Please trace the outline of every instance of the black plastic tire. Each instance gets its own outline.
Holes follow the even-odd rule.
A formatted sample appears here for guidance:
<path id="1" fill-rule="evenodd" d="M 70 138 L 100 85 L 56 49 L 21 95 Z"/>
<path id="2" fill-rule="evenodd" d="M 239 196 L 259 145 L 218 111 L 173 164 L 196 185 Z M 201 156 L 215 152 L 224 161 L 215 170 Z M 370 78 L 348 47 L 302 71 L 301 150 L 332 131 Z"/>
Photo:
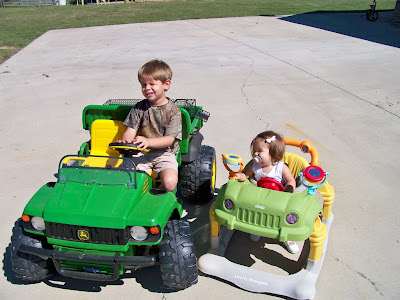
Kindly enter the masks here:
<path id="1" fill-rule="evenodd" d="M 378 18 L 378 12 L 370 10 L 368 10 L 366 14 L 367 19 L 370 21 L 376 21 Z"/>
<path id="2" fill-rule="evenodd" d="M 173 221 L 168 221 L 164 229 L 163 238 L 159 246 L 160 266 L 163 283 L 166 288 L 172 290 L 182 290 L 198 282 L 198 273 L 196 257 L 192 240 L 190 227 L 188 221 L 178 220 L 171 220 Z"/>
<path id="3" fill-rule="evenodd" d="M 22 228 L 22 220 L 18 218 L 13 229 L 13 233 L 11 239 L 11 259 L 12 269 L 16 277 L 23 280 L 38 282 L 50 278 L 54 273 L 54 269 L 53 265 L 50 261 L 34 255 L 18 252 L 19 246 L 24 245 L 42 248 L 42 243 L 38 240 L 34 238 Z"/>
<path id="4" fill-rule="evenodd" d="M 215 149 L 209 146 L 203 145 L 200 151 L 199 157 L 195 160 L 189 163 L 182 163 L 179 174 L 179 180 L 182 196 L 186 199 L 196 203 L 203 203 L 212 199 L 214 195 L 216 170 L 216 158 Z"/>

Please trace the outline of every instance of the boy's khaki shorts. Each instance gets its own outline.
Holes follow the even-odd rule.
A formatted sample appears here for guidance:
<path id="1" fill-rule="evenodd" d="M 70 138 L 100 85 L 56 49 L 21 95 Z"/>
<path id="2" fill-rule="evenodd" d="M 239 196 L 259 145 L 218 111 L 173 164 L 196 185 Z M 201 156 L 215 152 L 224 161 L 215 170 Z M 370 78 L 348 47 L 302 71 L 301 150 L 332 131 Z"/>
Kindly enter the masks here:
<path id="1" fill-rule="evenodd" d="M 142 153 L 132 156 L 132 159 L 136 165 L 137 170 L 144 171 L 149 175 L 153 170 L 156 174 L 154 175 L 156 176 L 163 170 L 168 168 L 173 169 L 178 173 L 178 163 L 176 159 L 175 154 L 167 152 L 159 153 L 153 153 L 149 152 L 144 154 Z"/>

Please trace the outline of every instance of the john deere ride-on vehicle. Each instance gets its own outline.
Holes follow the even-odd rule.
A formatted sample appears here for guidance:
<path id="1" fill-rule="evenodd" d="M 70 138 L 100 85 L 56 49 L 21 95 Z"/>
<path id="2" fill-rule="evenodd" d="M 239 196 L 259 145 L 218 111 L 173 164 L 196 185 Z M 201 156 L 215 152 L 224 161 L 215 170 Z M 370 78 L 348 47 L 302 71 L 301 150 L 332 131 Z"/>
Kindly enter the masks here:
<path id="1" fill-rule="evenodd" d="M 131 154 L 141 150 L 132 145 L 122 145 L 114 142 L 120 139 L 126 128 L 122 122 L 137 100 L 109 100 L 103 105 L 91 105 L 83 108 L 83 128 L 90 132 L 90 140 L 82 144 L 77 155 L 67 155 L 60 159 L 56 182 L 48 182 L 40 188 L 27 204 L 21 217 L 16 221 L 11 240 L 11 257 L 12 269 L 17 277 L 29 281 L 40 281 L 51 277 L 56 271 L 64 276 L 82 279 L 105 281 L 117 279 L 128 270 L 160 264 L 163 283 L 166 288 L 177 290 L 187 288 L 197 282 L 198 273 L 196 260 L 189 223 L 181 219 L 183 208 L 183 200 L 176 197 L 176 193 L 157 190 L 157 180 L 153 176 L 137 170 L 135 165 L 130 158 Z M 209 116 L 193 99 L 174 100 L 182 112 L 182 139 L 177 159 L 179 166 L 179 183 L 182 197 L 195 203 L 210 200 L 214 194 L 215 176 L 215 150 L 211 147 L 203 145 L 200 130 Z"/>

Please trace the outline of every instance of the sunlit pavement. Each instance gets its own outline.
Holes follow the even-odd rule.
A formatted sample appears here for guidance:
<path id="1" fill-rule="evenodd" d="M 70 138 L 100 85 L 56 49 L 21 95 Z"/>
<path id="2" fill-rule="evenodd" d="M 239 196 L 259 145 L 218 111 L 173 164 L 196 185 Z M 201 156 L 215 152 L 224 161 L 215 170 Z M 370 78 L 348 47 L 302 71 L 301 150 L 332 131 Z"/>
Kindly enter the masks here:
<path id="1" fill-rule="evenodd" d="M 319 151 L 321 167 L 330 173 L 329 182 L 335 189 L 336 198 L 332 208 L 335 218 L 330 231 L 328 249 L 317 285 L 316 299 L 393 299 L 399 297 L 399 249 L 398 186 L 400 167 L 397 150 L 400 145 L 400 30 L 390 25 L 393 12 L 384 12 L 376 22 L 369 22 L 359 13 L 327 14 L 273 17 L 252 17 L 146 23 L 49 31 L 0 66 L 0 134 L 1 190 L 0 199 L 2 224 L 0 232 L 4 271 L 0 279 L 0 295 L 5 299 L 36 297 L 43 299 L 110 299 L 281 299 L 271 295 L 249 293 L 218 279 L 200 275 L 198 284 L 183 291 L 168 293 L 161 288 L 161 280 L 157 266 L 126 275 L 120 281 L 103 283 L 80 281 L 59 276 L 51 281 L 33 284 L 22 283 L 12 276 L 8 254 L 12 227 L 30 197 L 46 182 L 53 181 L 59 159 L 66 154 L 74 154 L 89 136 L 81 127 L 81 110 L 88 104 L 101 104 L 111 98 L 142 98 L 136 74 L 139 67 L 152 58 L 164 59 L 172 68 L 174 75 L 168 96 L 172 98 L 193 98 L 212 115 L 203 128 L 204 144 L 215 147 L 218 159 L 216 188 L 226 182 L 228 174 L 220 158 L 222 153 L 236 153 L 249 160 L 249 143 L 255 135 L 267 128 L 278 131 L 287 137 L 310 141 Z M 263 269 L 272 252 L 277 258 L 291 257 L 279 244 L 265 245 L 265 253 L 247 242 L 243 234 L 239 234 L 230 253 L 256 268 Z M 210 203 L 199 207 L 188 205 L 186 218 L 190 219 L 198 256 L 207 252 L 209 238 L 208 211 Z"/>

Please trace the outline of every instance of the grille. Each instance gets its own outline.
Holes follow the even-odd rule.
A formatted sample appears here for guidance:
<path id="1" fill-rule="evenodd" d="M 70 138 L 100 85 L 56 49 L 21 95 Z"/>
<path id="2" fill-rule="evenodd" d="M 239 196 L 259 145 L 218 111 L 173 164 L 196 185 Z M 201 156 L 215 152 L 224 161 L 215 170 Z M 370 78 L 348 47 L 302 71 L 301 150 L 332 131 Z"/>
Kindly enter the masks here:
<path id="1" fill-rule="evenodd" d="M 280 228 L 280 216 L 277 216 L 265 214 L 261 212 L 255 211 L 239 207 L 237 215 L 237 219 L 242 222 L 267 228 L 278 229 Z"/>
<path id="2" fill-rule="evenodd" d="M 63 224 L 50 222 L 46 222 L 46 236 L 50 238 L 60 239 L 65 240 L 92 243 L 100 244 L 117 245 L 123 245 L 127 244 L 128 240 L 128 233 L 126 229 L 116 229 L 106 228 L 90 227 L 74 225 Z M 77 236 L 80 231 L 83 235 L 81 239 Z M 86 234 L 88 235 L 86 240 Z"/>

